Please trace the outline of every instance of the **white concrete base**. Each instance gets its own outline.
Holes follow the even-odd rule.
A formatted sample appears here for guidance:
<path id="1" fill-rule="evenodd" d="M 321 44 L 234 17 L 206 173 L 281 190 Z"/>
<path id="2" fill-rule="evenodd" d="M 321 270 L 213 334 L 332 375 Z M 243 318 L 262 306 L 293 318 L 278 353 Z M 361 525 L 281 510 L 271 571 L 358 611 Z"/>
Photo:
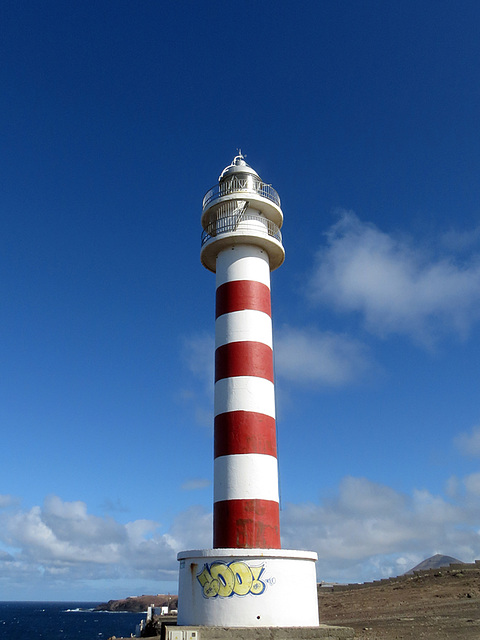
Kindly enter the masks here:
<path id="1" fill-rule="evenodd" d="M 178 625 L 184 626 L 259 627 L 310 627 L 319 625 L 317 590 L 315 569 L 316 553 L 296 550 L 270 549 L 233 549 L 187 550 L 178 554 L 180 563 L 179 584 Z"/>

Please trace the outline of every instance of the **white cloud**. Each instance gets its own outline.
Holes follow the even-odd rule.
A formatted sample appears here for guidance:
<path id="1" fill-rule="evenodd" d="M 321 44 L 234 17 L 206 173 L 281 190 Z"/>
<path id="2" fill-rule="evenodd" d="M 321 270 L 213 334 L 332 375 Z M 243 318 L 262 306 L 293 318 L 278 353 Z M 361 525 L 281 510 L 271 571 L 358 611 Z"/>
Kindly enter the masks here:
<path id="1" fill-rule="evenodd" d="M 453 475 L 448 478 L 445 484 L 445 490 L 446 494 L 449 498 L 454 499 L 459 495 L 461 488 L 461 483 L 459 479 Z"/>
<path id="2" fill-rule="evenodd" d="M 114 500 L 107 498 L 102 502 L 101 507 L 105 512 L 109 512 L 124 513 L 130 510 L 122 503 L 121 499 L 118 498 Z"/>
<path id="3" fill-rule="evenodd" d="M 364 478 L 355 478 L 348 476 L 342 480 L 340 487 L 338 505 L 343 513 L 358 513 L 363 516 L 366 515 L 376 515 L 380 513 L 384 515 L 396 512 L 405 506 L 405 496 L 386 486 L 374 483 Z"/>
<path id="4" fill-rule="evenodd" d="M 371 332 L 383 336 L 393 333 L 406 334 L 421 342 L 430 343 L 443 333 L 449 331 L 461 337 L 465 336 L 471 326 L 479 317 L 480 305 L 480 261 L 479 256 L 470 259 L 469 263 L 458 265 L 450 254 L 433 259 L 425 249 L 415 245 L 406 238 L 386 234 L 371 224 L 361 222 L 353 212 L 343 212 L 341 219 L 327 232 L 328 246 L 318 251 L 315 270 L 310 287 L 312 299 L 325 304 L 332 304 L 341 311 L 358 312 L 363 316 L 365 325 Z"/>
<path id="5" fill-rule="evenodd" d="M 0 494 L 0 509 L 8 507 L 18 502 L 17 498 L 7 494 Z"/>
<path id="6" fill-rule="evenodd" d="M 452 228 L 440 238 L 441 243 L 448 249 L 452 251 L 466 251 L 477 245 L 480 239 L 480 226 L 475 227 L 475 228 L 462 231 Z"/>
<path id="7" fill-rule="evenodd" d="M 480 457 L 480 426 L 476 426 L 471 429 L 471 432 L 464 432 L 459 435 L 454 441 L 457 448 L 463 455 L 475 457 Z"/>
<path id="8" fill-rule="evenodd" d="M 181 488 L 183 490 L 190 491 L 201 490 L 207 488 L 211 486 L 211 480 L 204 478 L 193 478 L 182 483 Z"/>
<path id="9" fill-rule="evenodd" d="M 215 345 L 213 331 L 211 334 L 203 333 L 199 333 L 184 339 L 183 354 L 189 368 L 193 374 L 203 382 L 209 393 L 213 393 L 214 367 L 214 355 Z"/>
<path id="10" fill-rule="evenodd" d="M 480 497 L 480 473 L 479 472 L 468 475 L 464 480 L 465 486 L 468 492 L 474 496 Z"/>
<path id="11" fill-rule="evenodd" d="M 480 536 L 477 528 L 480 512 L 477 493 L 480 489 L 480 473 L 463 479 L 464 495 L 454 503 L 423 490 L 407 495 L 363 478 L 344 477 L 336 495 L 320 504 L 289 504 L 282 512 L 282 543 L 285 548 L 302 548 L 316 551 L 320 555 L 317 567 L 319 580 L 334 581 L 361 581 L 403 573 L 425 558 L 438 552 L 471 562 L 480 556 Z"/>
<path id="12" fill-rule="evenodd" d="M 201 392 L 191 387 L 181 390 L 181 403 L 188 403 L 193 409 L 196 424 L 213 432 L 213 403 L 214 381 L 214 355 L 215 347 L 213 331 L 212 334 L 202 333 L 195 334 L 184 339 L 182 352 L 184 361 L 197 380 L 201 383 Z"/>
<path id="13" fill-rule="evenodd" d="M 193 506 L 178 515 L 172 525 L 169 531 L 169 536 L 170 542 L 176 552 L 187 549 L 194 549 L 211 548 L 212 544 L 213 526 L 213 515 L 197 506 Z"/>
<path id="14" fill-rule="evenodd" d="M 168 532 L 161 532 L 159 523 L 144 519 L 122 524 L 109 517 L 99 517 L 88 513 L 87 506 L 81 501 L 65 502 L 56 496 L 48 496 L 42 506 L 35 506 L 28 510 L 14 509 L 3 511 L 0 517 L 0 542 L 6 549 L 0 549 L 0 587 L 5 580 L 21 582 L 24 578 L 30 582 L 41 575 L 49 575 L 54 583 L 58 579 L 68 582 L 70 587 L 77 581 L 118 580 L 135 580 L 140 578 L 157 581 L 176 581 L 178 576 L 176 553 L 183 548 L 193 548 L 211 538 L 211 514 L 206 514 L 199 508 L 180 514 Z"/>
<path id="15" fill-rule="evenodd" d="M 285 326 L 275 334 L 275 362 L 277 374 L 289 380 L 302 384 L 307 381 L 324 385 L 340 386 L 363 379 L 372 366 L 366 347 L 359 342 L 345 335 L 319 331 L 314 329 L 300 329 Z"/>
<path id="16" fill-rule="evenodd" d="M 69 508 L 72 505 L 76 506 L 84 503 L 66 503 L 68 513 L 58 515 L 49 510 L 49 499 L 47 499 L 43 508 L 36 506 L 28 511 L 19 511 L 8 517 L 2 518 L 2 540 L 11 547 L 22 549 L 22 553 L 41 563 L 77 563 L 82 562 L 106 564 L 119 561 L 119 545 L 126 542 L 125 528 L 115 522 L 90 515 L 79 517 L 77 513 Z"/>

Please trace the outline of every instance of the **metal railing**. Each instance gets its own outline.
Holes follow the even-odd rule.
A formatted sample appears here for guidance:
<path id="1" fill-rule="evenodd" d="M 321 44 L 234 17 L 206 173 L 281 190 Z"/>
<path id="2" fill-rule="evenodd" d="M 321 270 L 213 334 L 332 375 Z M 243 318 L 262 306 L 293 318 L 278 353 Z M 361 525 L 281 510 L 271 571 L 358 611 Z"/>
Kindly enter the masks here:
<path id="1" fill-rule="evenodd" d="M 242 234 L 249 231 L 256 235 L 267 235 L 282 243 L 282 236 L 280 230 L 277 225 L 270 220 L 260 215 L 251 213 L 245 213 L 246 209 L 245 203 L 236 201 L 238 206 L 226 208 L 226 211 L 220 213 L 220 209 L 217 213 L 217 217 L 208 224 L 206 229 L 202 230 L 201 243 L 202 247 L 209 240 L 222 234 L 234 232 L 240 230 Z M 258 228 L 260 222 L 262 227 Z"/>
<path id="2" fill-rule="evenodd" d="M 271 201 L 280 207 L 280 199 L 278 194 L 272 186 L 264 183 L 250 175 L 243 178 L 234 177 L 218 184 L 211 188 L 205 195 L 203 199 L 203 210 L 214 200 L 223 196 L 238 192 L 246 192 L 255 193 Z"/>

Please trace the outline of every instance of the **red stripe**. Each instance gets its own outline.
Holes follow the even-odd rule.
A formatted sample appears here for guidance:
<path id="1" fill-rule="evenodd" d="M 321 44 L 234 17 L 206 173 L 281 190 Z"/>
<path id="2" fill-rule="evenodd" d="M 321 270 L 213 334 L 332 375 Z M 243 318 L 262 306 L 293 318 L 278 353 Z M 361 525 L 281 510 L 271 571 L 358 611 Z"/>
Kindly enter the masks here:
<path id="1" fill-rule="evenodd" d="M 216 318 L 226 313 L 248 309 L 261 311 L 266 313 L 271 317 L 271 302 L 270 289 L 264 284 L 257 281 L 243 280 L 241 281 L 233 281 L 227 282 L 219 286 L 216 291 Z"/>
<path id="2" fill-rule="evenodd" d="M 263 343 L 250 341 L 240 341 L 228 343 L 217 348 L 215 354 L 215 382 L 225 378 L 240 376 L 251 376 L 263 378 L 273 382 L 273 353 L 271 347 Z"/>
<path id="3" fill-rule="evenodd" d="M 263 414 L 245 411 L 233 411 L 220 414 L 215 417 L 214 458 L 225 455 L 256 453 L 270 455 L 276 457 L 276 436 L 275 419 Z"/>
<path id="4" fill-rule="evenodd" d="M 255 548 L 266 549 L 271 548 L 280 549 L 279 504 L 274 501 L 250 499 L 252 500 L 235 500 L 219 501 L 214 504 L 214 548 Z"/>

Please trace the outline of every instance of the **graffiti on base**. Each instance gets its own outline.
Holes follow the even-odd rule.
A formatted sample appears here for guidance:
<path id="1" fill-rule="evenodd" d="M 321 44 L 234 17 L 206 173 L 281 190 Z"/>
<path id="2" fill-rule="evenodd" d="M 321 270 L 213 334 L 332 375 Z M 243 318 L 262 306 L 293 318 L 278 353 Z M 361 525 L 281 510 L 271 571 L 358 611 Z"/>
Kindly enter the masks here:
<path id="1" fill-rule="evenodd" d="M 260 579 L 264 571 L 264 565 L 257 567 L 251 567 L 244 562 L 238 561 L 234 561 L 229 563 L 218 562 L 214 562 L 209 565 L 205 564 L 202 571 L 196 576 L 203 589 L 203 597 L 210 598 L 220 597 L 224 598 L 234 596 L 232 595 L 244 596 L 248 594 L 257 595 L 261 595 L 265 589 L 265 582 Z"/>

